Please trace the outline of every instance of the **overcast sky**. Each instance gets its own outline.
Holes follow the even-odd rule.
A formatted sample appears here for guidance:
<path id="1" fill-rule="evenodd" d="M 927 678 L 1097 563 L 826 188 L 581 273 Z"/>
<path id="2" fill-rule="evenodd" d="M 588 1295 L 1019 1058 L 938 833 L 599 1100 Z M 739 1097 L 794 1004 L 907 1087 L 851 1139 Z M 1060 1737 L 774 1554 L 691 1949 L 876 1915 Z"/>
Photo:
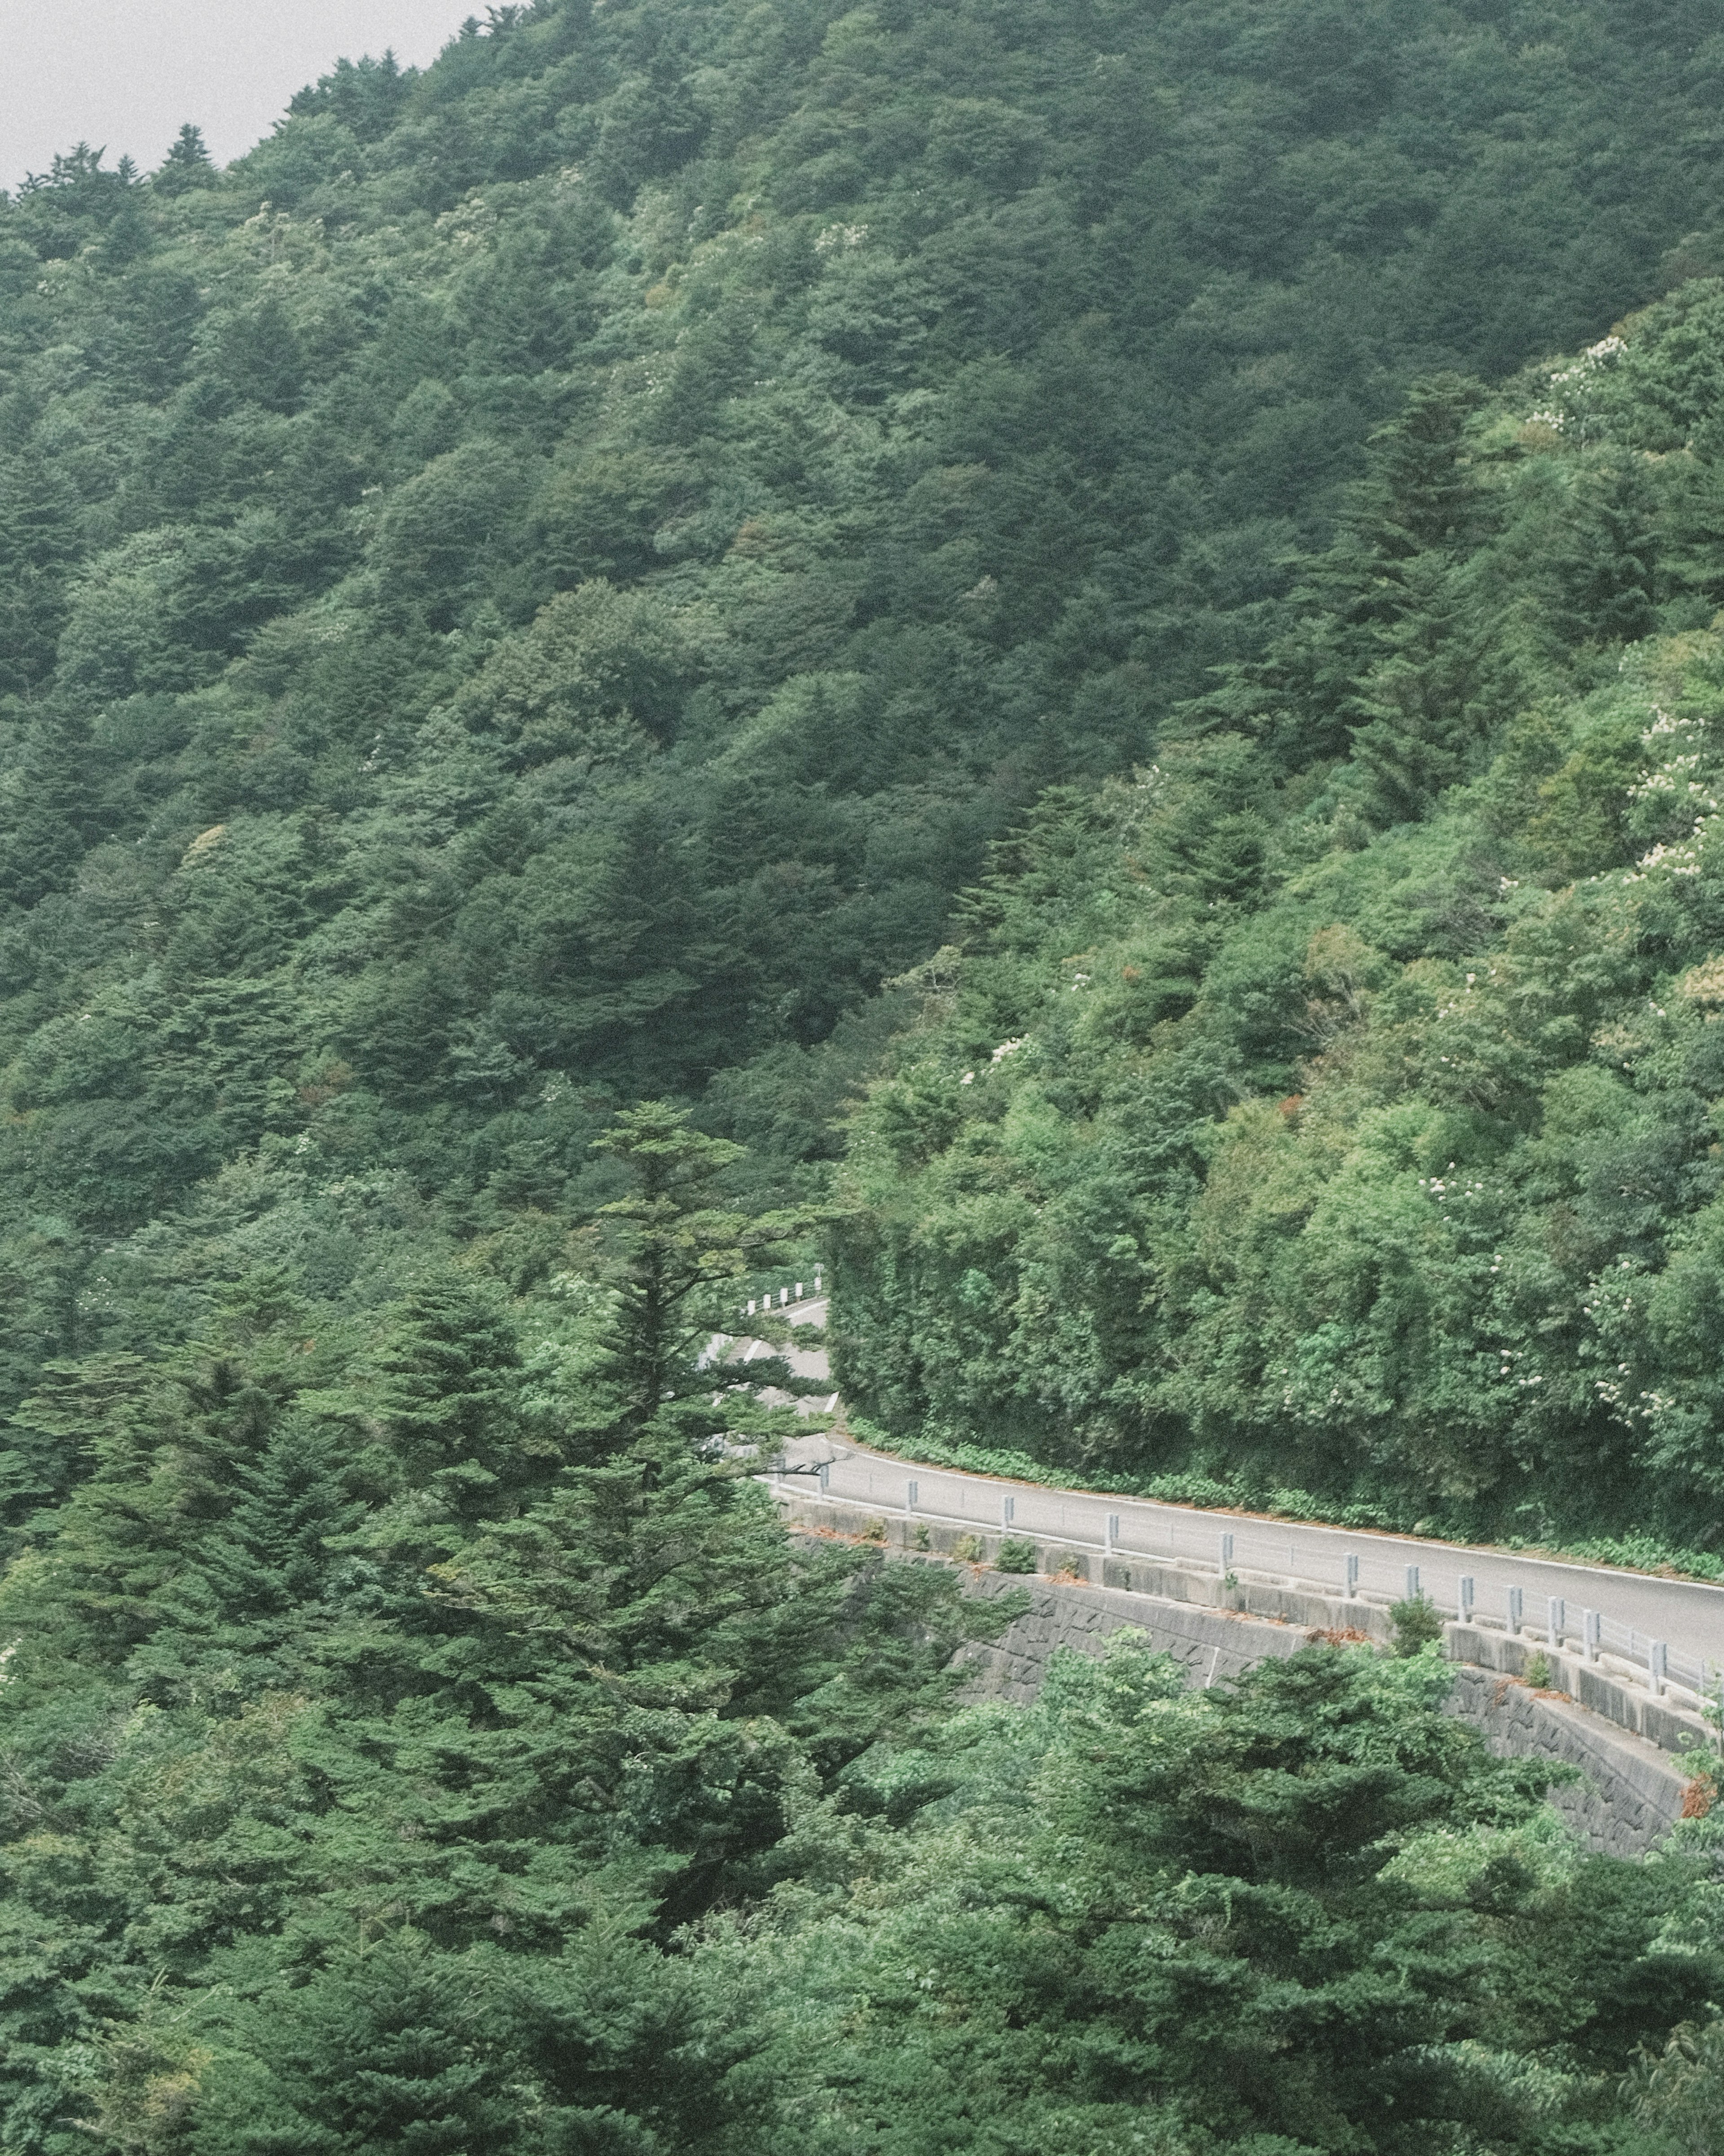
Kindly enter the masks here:
<path id="1" fill-rule="evenodd" d="M 109 163 L 129 152 L 144 170 L 157 165 L 183 122 L 199 125 L 218 163 L 239 155 L 267 133 L 295 91 L 330 69 L 338 56 L 354 59 L 393 48 L 403 65 L 429 62 L 468 15 L 485 15 L 483 0 L 0 0 L 0 187 L 13 188 L 26 172 L 45 170 L 54 155 L 82 140 L 109 148 Z"/>

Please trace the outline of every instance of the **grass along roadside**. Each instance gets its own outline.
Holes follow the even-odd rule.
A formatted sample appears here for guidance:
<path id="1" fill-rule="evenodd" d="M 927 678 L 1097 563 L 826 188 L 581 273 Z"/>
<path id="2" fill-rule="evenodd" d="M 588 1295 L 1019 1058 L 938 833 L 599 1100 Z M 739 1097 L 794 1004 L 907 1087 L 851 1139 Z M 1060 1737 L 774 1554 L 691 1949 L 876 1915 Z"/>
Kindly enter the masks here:
<path id="1" fill-rule="evenodd" d="M 1724 1558 L 1707 1553 L 1674 1548 L 1650 1536 L 1603 1537 L 1557 1543 L 1515 1537 L 1484 1543 L 1435 1517 L 1398 1517 L 1391 1507 L 1372 1504 L 1335 1506 L 1306 1491 L 1289 1488 L 1246 1491 L 1238 1485 L 1189 1471 L 1139 1477 L 1071 1471 L 1013 1450 L 925 1437 L 907 1442 L 860 1416 L 844 1420 L 844 1431 L 875 1450 L 919 1464 L 1054 1488 L 1139 1498 L 1199 1509 L 1436 1541 L 1534 1558 L 1604 1566 L 1656 1577 L 1713 1583 L 1724 1579 Z"/>

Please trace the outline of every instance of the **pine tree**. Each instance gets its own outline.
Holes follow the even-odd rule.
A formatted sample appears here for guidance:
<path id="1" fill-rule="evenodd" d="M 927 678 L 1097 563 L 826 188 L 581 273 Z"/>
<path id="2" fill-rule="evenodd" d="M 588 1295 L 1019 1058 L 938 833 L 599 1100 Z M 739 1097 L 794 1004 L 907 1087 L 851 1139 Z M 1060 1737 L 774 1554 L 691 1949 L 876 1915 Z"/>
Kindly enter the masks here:
<path id="1" fill-rule="evenodd" d="M 618 1296 L 613 1365 L 619 1402 L 618 1437 L 638 1438 L 652 1427 L 678 1430 L 686 1443 L 760 1423 L 752 1394 L 761 1386 L 811 1392 L 778 1358 L 751 1366 L 748 1383 L 716 1388 L 716 1372 L 706 1366 L 706 1351 L 734 1297 L 731 1286 L 766 1256 L 807 1228 L 807 1217 L 782 1211 L 752 1218 L 726 1205 L 716 1186 L 725 1172 L 745 1157 L 741 1146 L 692 1129 L 689 1111 L 659 1100 L 623 1111 L 595 1146 L 626 1166 L 634 1186 L 629 1194 L 603 1208 L 598 1219 L 611 1231 L 613 1269 Z"/>
<path id="2" fill-rule="evenodd" d="M 62 1502 L 95 1462 L 97 1444 L 122 1420 L 134 1415 L 153 1374 L 141 1357 L 124 1353 L 100 1354 L 83 1360 L 57 1360 L 44 1365 L 36 1392 L 13 1411 L 7 1432 L 10 1442 L 0 1455 L 0 1505 L 8 1527 L 16 1533 L 27 1532 L 29 1520 L 40 1508 Z"/>
<path id="3" fill-rule="evenodd" d="M 213 186 L 217 174 L 200 129 L 189 122 L 182 126 L 164 161 L 151 180 L 156 192 L 173 197 L 191 189 Z"/>
<path id="4" fill-rule="evenodd" d="M 260 1455 L 236 1471 L 237 1501 L 225 1520 L 203 1540 L 196 1562 L 224 1622 L 282 1630 L 280 1623 L 311 1610 L 324 1598 L 343 1558 L 333 1545 L 356 1529 L 367 1507 L 347 1491 L 341 1428 L 305 1414 L 288 1414 L 273 1429 Z"/>
<path id="5" fill-rule="evenodd" d="M 1359 687 L 1409 607 L 1417 608 L 1432 572 L 1470 556 L 1483 536 L 1488 504 L 1469 454 L 1469 422 L 1485 398 L 1480 383 L 1446 373 L 1414 382 L 1399 413 L 1370 437 L 1367 473 L 1356 490 L 1335 542 L 1324 553 L 1304 560 L 1285 606 L 1293 620 L 1260 660 L 1224 669 L 1223 687 L 1192 709 L 1191 721 L 1204 730 L 1220 725 L 1245 728 L 1268 741 L 1280 767 L 1290 772 L 1347 750 L 1351 730 L 1360 720 Z"/>
<path id="6" fill-rule="evenodd" d="M 1439 793 L 1464 774 L 1470 747 L 1483 732 L 1475 702 L 1480 643 L 1470 593 L 1434 555 L 1408 567 L 1401 616 L 1382 638 L 1383 654 L 1360 683 L 1352 702 L 1357 721 L 1352 749 L 1355 765 L 1368 777 L 1367 799 L 1370 814 L 1383 824 L 1412 820 L 1426 812 Z"/>
<path id="7" fill-rule="evenodd" d="M 246 2091 L 262 2113 L 244 2103 L 233 2123 L 250 2156 L 382 2156 L 385 2151 L 412 2151 L 417 2156 L 500 2156 L 521 2147 L 533 2109 L 511 2080 L 498 1983 L 485 1961 L 440 1950 L 422 1934 L 401 1931 L 379 1942 L 334 1954 L 328 1965 L 285 1999 L 267 1995 L 246 2017 L 247 2047 L 271 2070 L 266 2093 Z"/>
<path id="8" fill-rule="evenodd" d="M 393 1507 L 378 1528 L 382 1546 L 415 1568 L 459 1545 L 474 1522 L 508 1515 L 556 1469 L 556 1455 L 526 1429 L 521 1414 L 520 1350 L 516 1335 L 499 1298 L 464 1279 L 448 1277 L 427 1281 L 412 1291 L 392 1312 L 389 1332 L 372 1366 L 371 1413 L 393 1461 Z"/>
<path id="9" fill-rule="evenodd" d="M 1657 625 L 1660 511 L 1639 459 L 1609 453 L 1592 461 L 1582 475 L 1572 516 L 1556 551 L 1555 565 L 1562 583 L 1558 609 L 1573 641 L 1578 644 L 1612 644 L 1634 641 L 1650 634 Z"/>
<path id="10" fill-rule="evenodd" d="M 27 444 L 0 458 L 0 694 L 28 695 L 53 674 L 58 639 L 65 619 L 68 578 L 79 551 L 77 494 L 63 467 Z"/>
<path id="11" fill-rule="evenodd" d="M 0 901 L 26 909 L 69 882 L 97 829 L 90 779 L 90 730 L 80 717 L 52 710 L 33 726 L 13 794 L 0 819 Z"/>

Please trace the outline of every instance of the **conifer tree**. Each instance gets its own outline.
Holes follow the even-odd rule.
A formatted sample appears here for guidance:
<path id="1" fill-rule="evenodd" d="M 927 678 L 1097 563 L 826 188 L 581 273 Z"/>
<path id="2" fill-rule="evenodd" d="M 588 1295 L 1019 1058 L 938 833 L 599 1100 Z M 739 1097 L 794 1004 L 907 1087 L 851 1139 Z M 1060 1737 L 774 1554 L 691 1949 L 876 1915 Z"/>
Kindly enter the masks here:
<path id="1" fill-rule="evenodd" d="M 1488 504 L 1468 453 L 1468 423 L 1485 398 L 1482 384 L 1446 373 L 1414 382 L 1401 410 L 1370 437 L 1367 475 L 1357 485 L 1337 539 L 1325 552 L 1306 560 L 1286 605 L 1295 619 L 1260 660 L 1226 669 L 1224 687 L 1196 708 L 1208 721 L 1246 725 L 1268 739 L 1282 768 L 1291 772 L 1347 749 L 1351 729 L 1361 721 L 1360 684 L 1393 641 L 1403 614 L 1419 608 L 1434 574 L 1471 552 L 1480 538 Z"/>
<path id="2" fill-rule="evenodd" d="M 1442 791 L 1464 774 L 1470 749 L 1481 739 L 1485 721 L 1478 702 L 1483 654 L 1475 595 L 1436 554 L 1409 562 L 1403 578 L 1399 617 L 1379 637 L 1381 655 L 1358 683 L 1352 701 L 1357 721 L 1352 748 L 1355 764 L 1367 778 L 1369 813 L 1384 824 L 1414 819 L 1425 813 Z"/>
<path id="3" fill-rule="evenodd" d="M 152 1374 L 142 1358 L 129 1353 L 103 1353 L 82 1360 L 51 1362 L 44 1366 L 37 1391 L 13 1410 L 7 1433 L 11 1443 L 0 1454 L 0 1502 L 8 1526 L 16 1533 L 27 1532 L 29 1519 L 38 1509 L 62 1500 L 93 1464 L 97 1445 L 121 1419 L 134 1414 Z"/>
<path id="4" fill-rule="evenodd" d="M 200 128 L 189 122 L 182 126 L 164 161 L 151 179 L 156 192 L 172 197 L 191 189 L 213 186 L 216 180 L 216 172 Z"/>
<path id="5" fill-rule="evenodd" d="M 726 1204 L 718 1187 L 721 1176 L 744 1158 L 741 1146 L 694 1130 L 689 1112 L 664 1101 L 649 1101 L 620 1114 L 596 1144 L 628 1168 L 634 1188 L 601 1210 L 599 1222 L 610 1231 L 618 1312 L 613 1354 L 621 1435 L 639 1436 L 654 1424 L 691 1444 L 727 1429 L 773 1426 L 752 1401 L 759 1387 L 808 1391 L 779 1358 L 756 1359 L 746 1383 L 718 1383 L 722 1370 L 708 1368 L 707 1350 L 726 1317 L 734 1321 L 735 1282 L 807 1227 L 807 1216 L 782 1211 L 752 1217 Z"/>
<path id="6" fill-rule="evenodd" d="M 62 466 L 28 443 L 0 457 L 0 695 L 28 696 L 52 675 L 59 634 L 65 621 L 67 577 L 79 552 L 77 493 Z"/>
<path id="7" fill-rule="evenodd" d="M 394 1310 L 385 1342 L 376 1359 L 376 1416 L 398 1462 L 402 1487 L 431 1492 L 459 1510 L 490 1508 L 527 1469 L 523 1463 L 519 1409 L 520 1349 L 514 1332 L 497 1301 L 480 1287 L 455 1276 L 430 1279 L 413 1290 Z"/>
<path id="8" fill-rule="evenodd" d="M 269 2081 L 249 2092 L 262 2114 L 232 2120 L 253 2156 L 383 2155 L 386 2151 L 413 2151 L 416 2156 L 508 2156 L 532 2123 L 520 2088 L 510 2086 L 508 2049 L 499 2042 L 504 1992 L 484 1960 L 441 1952 L 424 1935 L 401 1931 L 367 1948 L 340 1952 L 295 1994 L 287 2013 L 276 2000 L 251 2016 L 250 2040 L 269 2071 Z"/>
<path id="9" fill-rule="evenodd" d="M 1650 634 L 1656 626 L 1660 547 L 1658 511 L 1639 459 L 1607 452 L 1583 473 L 1573 512 L 1554 555 L 1561 585 L 1558 609 L 1571 640 L 1578 644 L 1609 645 L 1634 642 Z"/>
<path id="10" fill-rule="evenodd" d="M 365 1504 L 347 1491 L 341 1429 L 310 1414 L 288 1414 L 276 1424 L 257 1460 L 240 1466 L 234 1478 L 239 1496 L 227 1518 L 201 1543 L 196 1562 L 225 1621 L 244 1625 L 285 1624 L 298 1614 L 315 1612 L 343 1560 L 337 1546 L 364 1516 Z"/>

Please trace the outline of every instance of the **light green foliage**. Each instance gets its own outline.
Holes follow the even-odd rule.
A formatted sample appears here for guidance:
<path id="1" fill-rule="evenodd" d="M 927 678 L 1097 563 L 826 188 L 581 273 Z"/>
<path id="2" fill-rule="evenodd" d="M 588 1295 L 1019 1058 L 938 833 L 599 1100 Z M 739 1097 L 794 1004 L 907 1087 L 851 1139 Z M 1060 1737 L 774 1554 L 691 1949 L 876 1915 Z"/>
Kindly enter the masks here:
<path id="1" fill-rule="evenodd" d="M 1240 729 L 1170 744 L 1131 781 L 1045 797 L 967 904 L 967 934 L 854 1126 L 838 1322 L 849 1393 L 900 1442 L 1013 1448 L 1096 1482 L 1284 1509 L 1625 1553 L 1708 1550 L 1724 1473 L 1713 1294 L 1717 1115 L 1716 732 L 1724 667 L 1690 506 L 1713 485 L 1711 375 L 1693 362 L 1718 308 L 1718 287 L 1703 281 L 1634 318 L 1597 353 L 1529 375 L 1498 401 L 1438 382 L 1381 433 L 1346 534 L 1310 572 L 1308 617 L 1186 718 Z M 1682 544 L 1682 567 L 1651 576 L 1651 615 L 1613 629 L 1596 590 L 1571 619 L 1552 546 L 1593 547 L 1570 514 L 1627 472 L 1656 558 Z M 1385 793 L 1388 746 L 1430 744 L 1413 703 L 1383 701 L 1407 625 L 1451 573 L 1474 593 L 1455 615 L 1429 613 L 1435 713 L 1460 726 L 1449 762 Z M 1450 660 L 1496 683 L 1470 716 Z M 1301 766 L 1301 741 L 1324 725 L 1342 754 Z"/>
<path id="2" fill-rule="evenodd" d="M 1326 1648 L 1265 1666 L 1231 1692 L 1184 1693 L 1177 1668 L 1121 1635 L 1101 1662 L 1061 1656 L 1034 1709 L 974 1709 L 906 1753 L 859 1761 L 850 1778 L 900 1829 L 850 1894 L 823 1912 L 788 1887 L 772 1933 L 721 1933 L 710 1951 L 728 1989 L 766 1984 L 767 2075 L 782 2107 L 746 2144 L 773 2149 L 836 2148 L 885 2137 L 909 2151 L 1043 2147 L 1065 2133 L 1081 2148 L 1554 2148 L 1609 2128 L 1609 2081 L 1632 2060 L 1650 1996 L 1668 2009 L 1710 1981 L 1698 1960 L 1679 1969 L 1658 1934 L 1686 1890 L 1675 1874 L 1589 1860 L 1439 1706 L 1448 1680 L 1439 1665 Z"/>
<path id="3" fill-rule="evenodd" d="M 1627 2090 L 1634 2118 L 1656 2137 L 1655 2143 L 1681 2152 L 1681 2156 L 1711 2156 L 1719 2145 L 1719 2104 L 1724 2088 L 1724 2029 L 1714 2018 L 1701 2025 L 1686 2024 L 1673 2031 L 1661 2054 L 1645 2056 L 1628 2079 Z"/>
<path id="4" fill-rule="evenodd" d="M 1428 1599 L 1421 1596 L 1405 1599 L 1391 1605 L 1389 1613 L 1394 1632 L 1396 1654 L 1402 1656 L 1415 1655 L 1442 1637 L 1443 1622 L 1439 1614 Z"/>

